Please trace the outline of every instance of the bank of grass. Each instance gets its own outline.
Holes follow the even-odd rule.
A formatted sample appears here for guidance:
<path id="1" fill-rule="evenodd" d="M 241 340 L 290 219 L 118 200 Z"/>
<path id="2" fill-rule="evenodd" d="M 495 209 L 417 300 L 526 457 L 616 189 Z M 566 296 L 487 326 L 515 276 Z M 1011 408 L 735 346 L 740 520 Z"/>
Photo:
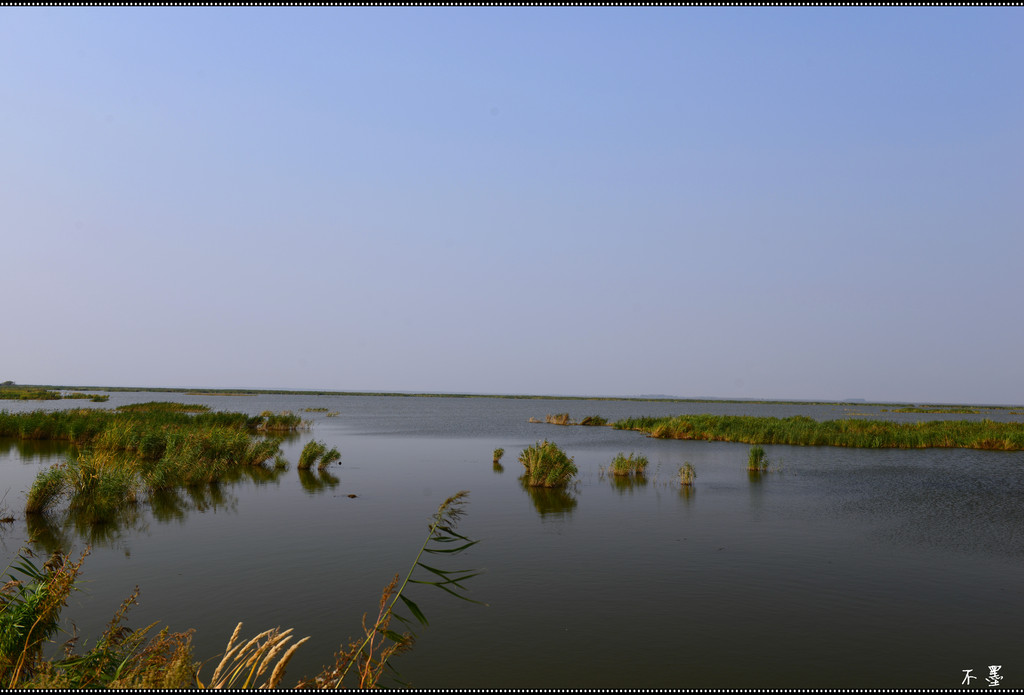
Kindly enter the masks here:
<path id="1" fill-rule="evenodd" d="M 656 438 L 739 442 L 751 444 L 877 448 L 966 448 L 1007 451 L 1024 449 L 1024 423 L 1008 422 L 953 420 L 904 423 L 875 420 L 850 419 L 818 421 L 806 416 L 783 418 L 746 416 L 681 415 L 672 417 L 643 417 L 622 419 L 612 424 L 616 429 L 642 431 Z"/>
<path id="2" fill-rule="evenodd" d="M 9 383 L 0 384 L 0 400 L 51 400 L 74 399 L 84 399 L 104 401 L 108 399 L 109 395 L 89 394 L 78 392 L 71 392 L 44 387 L 20 386 Z"/>
<path id="3" fill-rule="evenodd" d="M 293 416 L 268 413 L 259 416 L 222 412 L 195 412 L 196 407 L 162 403 L 140 404 L 124 410 L 82 409 L 50 412 L 40 411 L 13 414 L 0 410 L 0 435 L 24 439 L 65 441 L 76 445 L 76 449 L 66 460 L 41 471 L 29 490 L 25 513 L 38 514 L 52 510 L 64 498 L 77 518 L 93 524 L 108 521 L 124 508 L 155 492 L 185 486 L 205 485 L 222 481 L 237 467 L 272 466 L 280 450 L 280 439 L 264 433 L 285 431 L 285 423 L 300 426 Z"/>
<path id="4" fill-rule="evenodd" d="M 543 487 L 552 488 L 563 487 L 570 483 L 577 472 L 573 458 L 568 456 L 557 444 L 546 440 L 530 446 L 523 450 L 519 458 L 520 463 L 524 466 L 525 471 L 522 481 L 529 487 Z"/>

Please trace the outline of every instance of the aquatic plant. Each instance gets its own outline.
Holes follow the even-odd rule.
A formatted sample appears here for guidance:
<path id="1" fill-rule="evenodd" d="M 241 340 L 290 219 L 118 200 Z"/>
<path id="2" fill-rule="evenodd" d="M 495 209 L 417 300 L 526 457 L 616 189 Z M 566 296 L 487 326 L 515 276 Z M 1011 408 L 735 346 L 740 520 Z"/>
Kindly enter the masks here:
<path id="1" fill-rule="evenodd" d="M 570 418 L 569 413 L 562 413 L 558 414 L 549 414 L 545 415 L 545 421 L 547 424 L 564 425 L 568 425 L 572 424 Z"/>
<path id="2" fill-rule="evenodd" d="M 523 450 L 518 460 L 525 468 L 524 477 L 526 484 L 532 487 L 562 487 L 568 484 L 577 473 L 577 469 L 572 458 L 566 455 L 555 443 L 546 440 L 530 446 Z"/>
<path id="3" fill-rule="evenodd" d="M 592 416 L 588 416 L 583 418 L 578 424 L 582 426 L 603 426 L 607 425 L 607 419 L 597 415 Z"/>
<path id="4" fill-rule="evenodd" d="M 326 446 L 323 442 L 316 440 L 310 440 L 303 448 L 298 461 L 297 468 L 300 470 L 310 470 L 322 456 L 328 452 Z"/>
<path id="5" fill-rule="evenodd" d="M 493 452 L 493 463 L 498 465 L 505 452 L 504 448 L 496 448 Z"/>
<path id="6" fill-rule="evenodd" d="M 658 438 L 743 442 L 750 444 L 769 444 L 887 448 L 955 447 L 994 450 L 1024 450 L 1024 422 L 995 422 L 991 420 L 949 420 L 909 423 L 849 418 L 840 420 L 818 421 L 806 416 L 783 418 L 746 416 L 681 415 L 672 417 L 642 417 L 619 420 L 612 425 L 617 429 L 638 430 Z"/>
<path id="7" fill-rule="evenodd" d="M 748 470 L 758 472 L 767 472 L 769 464 L 764 448 L 760 446 L 754 446 L 749 449 L 748 456 Z"/>
<path id="8" fill-rule="evenodd" d="M 208 412 L 210 407 L 202 404 L 186 404 L 178 402 L 152 401 L 147 402 L 134 403 L 118 406 L 115 410 L 119 412 L 138 413 L 193 413 Z"/>
<path id="9" fill-rule="evenodd" d="M 292 630 L 270 629 L 248 639 L 239 639 L 242 623 L 235 628 L 220 663 L 207 683 L 200 678 L 201 668 L 192 659 L 191 631 L 170 634 L 166 628 L 147 642 L 147 635 L 157 623 L 136 631 L 121 625 L 129 608 L 137 604 L 138 588 L 124 601 L 94 646 L 81 655 L 72 653 L 77 636 L 65 645 L 63 657 L 44 657 L 44 648 L 58 631 L 60 613 L 76 583 L 88 548 L 76 563 L 56 553 L 40 569 L 25 549 L 10 567 L 16 575 L 0 589 L 0 683 L 9 688 L 83 689 L 88 688 L 121 688 L 142 689 L 165 688 L 276 688 L 281 683 L 288 663 L 297 648 L 310 638 L 304 638 L 290 645 Z M 443 558 L 462 552 L 479 542 L 455 531 L 469 492 L 462 491 L 442 502 L 432 519 L 427 536 L 402 582 L 397 574 L 382 593 L 376 619 L 370 624 L 363 618 L 363 638 L 339 649 L 334 665 L 312 678 L 300 681 L 298 688 L 344 688 L 350 675 L 358 688 L 376 688 L 387 671 L 395 672 L 388 660 L 412 646 L 415 636 L 410 630 L 400 634 L 390 628 L 392 618 L 411 626 L 411 619 L 395 611 L 399 601 L 419 624 L 429 624 L 423 611 L 407 594 L 412 584 L 434 586 L 462 600 L 486 606 L 468 596 L 464 582 L 480 574 L 480 570 L 447 570 L 424 563 L 424 554 L 440 554 Z"/>
<path id="10" fill-rule="evenodd" d="M 318 471 L 324 471 L 333 463 L 340 461 L 341 455 L 335 446 L 324 453 L 321 457 L 318 463 Z"/>
<path id="11" fill-rule="evenodd" d="M 690 462 L 686 462 L 679 468 L 680 483 L 684 486 L 691 486 L 697 475 L 694 468 Z"/>
<path id="12" fill-rule="evenodd" d="M 649 463 L 647 457 L 640 455 L 635 455 L 631 452 L 628 457 L 620 451 L 613 460 L 610 466 L 610 472 L 616 476 L 643 476 Z"/>

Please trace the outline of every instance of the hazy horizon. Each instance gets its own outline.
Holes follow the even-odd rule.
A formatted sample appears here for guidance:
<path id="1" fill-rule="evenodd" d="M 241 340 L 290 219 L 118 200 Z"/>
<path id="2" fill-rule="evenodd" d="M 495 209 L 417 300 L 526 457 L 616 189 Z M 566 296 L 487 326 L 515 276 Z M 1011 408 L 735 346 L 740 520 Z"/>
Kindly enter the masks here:
<path id="1" fill-rule="evenodd" d="M 8 300 L 0 342 L 0 381 L 83 385 L 502 394 L 669 394 L 692 398 L 1016 405 L 1024 401 L 1022 294 L 1024 191 L 1024 7 L 7 7 L 0 11 L 0 178 L 1 288 Z"/>

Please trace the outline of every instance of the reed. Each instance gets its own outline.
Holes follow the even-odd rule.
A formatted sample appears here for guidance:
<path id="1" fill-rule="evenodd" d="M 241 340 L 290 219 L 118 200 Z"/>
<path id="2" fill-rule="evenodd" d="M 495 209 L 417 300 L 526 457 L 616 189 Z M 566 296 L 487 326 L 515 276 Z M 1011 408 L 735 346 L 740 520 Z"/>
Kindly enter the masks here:
<path id="1" fill-rule="evenodd" d="M 322 442 L 317 440 L 311 440 L 304 446 L 299 458 L 297 466 L 298 470 L 310 470 L 323 455 L 327 453 L 326 445 Z"/>
<path id="2" fill-rule="evenodd" d="M 647 457 L 640 455 L 635 455 L 632 452 L 627 456 L 620 451 L 613 460 L 610 466 L 610 472 L 615 476 L 634 476 L 641 477 L 645 475 L 646 468 L 649 464 Z"/>
<path id="3" fill-rule="evenodd" d="M 321 457 L 317 465 L 319 471 L 324 471 L 333 463 L 340 461 L 341 455 L 337 449 L 333 447 L 324 453 Z"/>
<path id="4" fill-rule="evenodd" d="M 767 472 L 769 464 L 764 448 L 760 446 L 753 446 L 749 449 L 748 456 L 748 470 L 755 472 Z"/>
<path id="5" fill-rule="evenodd" d="M 572 424 L 569 413 L 561 413 L 559 414 L 549 414 L 545 415 L 545 421 L 547 424 L 562 425 L 568 425 Z"/>
<path id="6" fill-rule="evenodd" d="M 496 448 L 493 452 L 493 462 L 495 465 L 499 465 L 500 461 L 506 451 L 502 448 Z"/>
<path id="7" fill-rule="evenodd" d="M 63 463 L 41 472 L 29 492 L 25 512 L 36 515 L 50 510 L 64 497 L 69 498 L 69 508 L 79 520 L 100 523 L 112 520 L 125 505 L 137 503 L 140 494 L 182 486 L 208 485 L 226 479 L 236 467 L 264 467 L 279 454 L 281 439 L 274 437 L 253 436 L 265 431 L 266 414 L 254 418 L 241 413 L 205 412 L 204 407 L 161 402 L 137 404 L 115 411 L 100 410 L 38 411 L 14 415 L 0 411 L 0 435 L 13 435 L 22 439 L 61 440 L 72 442 L 80 446 L 80 453 Z"/>
<path id="8" fill-rule="evenodd" d="M 819 422 L 805 416 L 782 418 L 745 416 L 681 415 L 672 417 L 642 417 L 619 420 L 612 425 L 618 429 L 642 431 L 656 438 L 743 442 L 750 444 L 857 447 L 870 448 L 921 448 L 934 447 L 997 450 L 1024 450 L 1024 423 L 1008 422 L 952 420 L 906 423 L 875 420 L 845 419 Z"/>
<path id="9" fill-rule="evenodd" d="M 76 584 L 88 548 L 76 563 L 57 552 L 40 569 L 25 549 L 11 566 L 13 580 L 0 587 L 0 684 L 10 689 L 190 689 L 194 687 L 222 689 L 279 688 L 291 657 L 308 638 L 292 642 L 292 629 L 275 628 L 248 638 L 240 638 L 242 623 L 238 623 L 217 666 L 207 681 L 192 658 L 191 631 L 170 634 L 166 628 L 153 638 L 147 636 L 157 623 L 133 631 L 122 624 L 130 607 L 137 604 L 138 588 L 125 600 L 93 647 L 81 654 L 73 653 L 77 636 L 65 645 L 63 656 L 47 656 L 44 648 L 59 630 L 60 614 Z M 393 618 L 411 626 L 411 619 L 397 613 L 398 602 L 421 625 L 429 624 L 423 610 L 408 595 L 412 585 L 432 585 L 466 602 L 487 605 L 468 597 L 465 582 L 481 573 L 477 570 L 449 570 L 421 561 L 430 553 L 445 558 L 462 552 L 478 542 L 456 531 L 468 493 L 463 491 L 445 500 L 434 515 L 426 537 L 403 580 L 397 573 L 381 595 L 376 619 L 369 623 L 363 615 L 363 637 L 338 650 L 334 665 L 324 668 L 319 675 L 299 681 L 298 688 L 336 689 L 350 685 L 361 688 L 377 688 L 387 671 L 395 672 L 389 659 L 411 648 L 416 636 L 410 631 L 399 633 L 390 628 Z"/>
<path id="10" fill-rule="evenodd" d="M 72 591 L 77 588 L 78 577 L 88 549 L 76 563 L 57 552 L 40 568 L 27 550 L 22 550 L 13 566 L 13 580 L 0 589 L 0 681 L 9 688 L 60 690 L 94 688 L 179 688 L 192 686 L 194 667 L 190 642 L 191 632 L 170 634 L 166 628 L 153 638 L 148 636 L 155 623 L 139 630 L 132 630 L 122 625 L 127 610 L 137 603 L 138 587 L 122 604 L 93 647 L 81 655 L 72 653 L 74 639 L 66 645 L 63 657 L 45 658 L 43 648 L 59 630 L 59 615 Z"/>
<path id="11" fill-rule="evenodd" d="M 572 458 L 566 455 L 555 443 L 546 440 L 525 448 L 518 459 L 525 469 L 524 480 L 525 484 L 531 487 L 545 487 L 554 488 L 566 486 L 577 473 L 577 469 Z"/>
<path id="12" fill-rule="evenodd" d="M 187 404 L 176 402 L 152 401 L 148 402 L 136 403 L 121 405 L 116 408 L 116 412 L 141 413 L 193 413 L 208 412 L 211 408 L 202 404 Z"/>
<path id="13" fill-rule="evenodd" d="M 606 418 L 596 415 L 592 416 L 588 416 L 583 418 L 578 424 L 582 426 L 605 426 L 608 424 Z"/>
<path id="14" fill-rule="evenodd" d="M 692 486 L 695 479 L 696 479 L 697 475 L 694 468 L 690 462 L 685 462 L 679 469 L 680 482 L 682 486 Z"/>

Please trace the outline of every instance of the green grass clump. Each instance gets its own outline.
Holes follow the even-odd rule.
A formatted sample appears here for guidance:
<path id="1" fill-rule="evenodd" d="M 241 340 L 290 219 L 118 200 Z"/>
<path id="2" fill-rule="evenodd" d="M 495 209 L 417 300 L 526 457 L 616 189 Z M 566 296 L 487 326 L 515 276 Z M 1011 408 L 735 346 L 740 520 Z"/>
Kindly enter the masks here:
<path id="1" fill-rule="evenodd" d="M 570 418 L 569 413 L 562 413 L 558 414 L 549 414 L 545 415 L 545 421 L 547 424 L 564 425 L 568 425 L 572 424 Z"/>
<path id="2" fill-rule="evenodd" d="M 327 450 L 325 444 L 317 440 L 311 440 L 304 446 L 299 458 L 297 466 L 298 470 L 311 470 L 319 458 L 325 454 Z"/>
<path id="3" fill-rule="evenodd" d="M 303 409 L 303 412 L 311 413 L 318 412 L 322 412 L 326 413 L 329 409 L 325 407 L 308 407 Z"/>
<path id="4" fill-rule="evenodd" d="M 341 459 L 341 455 L 336 448 L 327 449 L 326 444 L 317 440 L 310 440 L 304 447 L 300 455 L 297 467 L 300 471 L 305 470 L 310 470 L 315 464 L 320 471 L 325 470 L 331 464 Z"/>
<path id="5" fill-rule="evenodd" d="M 496 448 L 493 452 L 493 464 L 499 464 L 501 459 L 506 451 L 502 448 Z"/>
<path id="6" fill-rule="evenodd" d="M 593 416 L 588 416 L 583 418 L 579 423 L 579 425 L 584 426 L 603 426 L 607 425 L 607 419 L 600 416 L 597 415 Z"/>
<path id="7" fill-rule="evenodd" d="M 519 458 L 525 469 L 524 481 L 527 486 L 553 488 L 566 486 L 578 472 L 572 457 L 567 456 L 555 443 L 546 440 L 524 449 Z"/>
<path id="8" fill-rule="evenodd" d="M 135 403 L 122 405 L 117 407 L 115 411 L 130 413 L 194 413 L 207 412 L 211 409 L 208 406 L 200 404 L 187 404 L 176 402 L 150 401 L 152 402 Z"/>
<path id="9" fill-rule="evenodd" d="M 611 473 L 616 476 L 627 476 L 634 475 L 638 477 L 644 476 L 646 469 L 649 464 L 647 457 L 640 455 L 635 455 L 631 452 L 628 456 L 621 452 L 613 459 L 610 468 Z"/>
<path id="10" fill-rule="evenodd" d="M 694 480 L 696 479 L 697 475 L 694 468 L 691 463 L 686 462 L 679 468 L 680 482 L 682 486 L 692 486 Z"/>
<path id="11" fill-rule="evenodd" d="M 743 442 L 750 444 L 830 446 L 874 448 L 919 448 L 936 447 L 996 450 L 1024 450 L 1024 423 L 1010 422 L 950 420 L 908 423 L 875 420 L 847 419 L 820 422 L 805 416 L 782 418 L 745 416 L 681 415 L 672 417 L 642 417 L 619 420 L 612 425 L 618 429 L 643 431 L 656 438 Z"/>
<path id="12" fill-rule="evenodd" d="M 764 448 L 760 446 L 752 446 L 748 453 L 748 470 L 758 472 L 767 472 L 769 464 Z"/>
<path id="13" fill-rule="evenodd" d="M 285 432 L 294 431 L 306 426 L 301 417 L 288 411 L 281 412 L 276 414 L 270 411 L 265 411 L 259 416 L 262 420 L 255 428 L 260 431 L 270 431 Z"/>
<path id="14" fill-rule="evenodd" d="M 12 414 L 0 411 L 0 434 L 25 439 L 69 441 L 80 447 L 77 455 L 40 473 L 29 492 L 26 507 L 27 514 L 38 514 L 52 510 L 61 499 L 68 498 L 68 510 L 80 523 L 101 523 L 112 520 L 125 508 L 136 503 L 140 496 L 184 486 L 208 485 L 235 477 L 239 468 L 254 469 L 268 465 L 280 452 L 280 438 L 255 436 L 265 416 L 251 417 L 243 413 L 205 412 L 205 407 L 160 402 L 139 404 L 116 410 L 86 409 Z"/>

